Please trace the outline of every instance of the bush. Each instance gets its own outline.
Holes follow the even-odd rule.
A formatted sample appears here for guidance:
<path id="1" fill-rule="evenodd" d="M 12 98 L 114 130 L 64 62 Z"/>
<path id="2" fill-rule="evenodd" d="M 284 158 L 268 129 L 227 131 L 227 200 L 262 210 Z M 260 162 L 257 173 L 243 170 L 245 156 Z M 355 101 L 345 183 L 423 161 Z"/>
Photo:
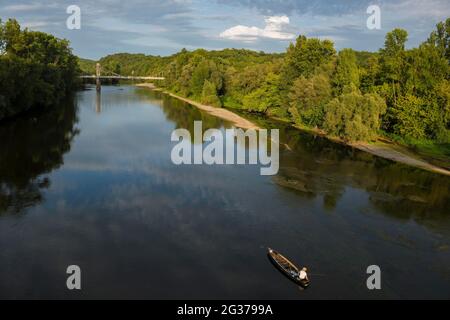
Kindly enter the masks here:
<path id="1" fill-rule="evenodd" d="M 319 74 L 307 80 L 305 77 L 301 77 L 295 81 L 293 86 L 289 95 L 290 106 L 289 110 L 295 123 L 300 124 L 300 125 L 317 126 L 321 125 L 323 117 L 323 112 L 325 104 L 329 102 L 332 96 L 332 91 L 329 79 L 326 75 Z"/>
<path id="2" fill-rule="evenodd" d="M 426 134 L 428 123 L 427 124 L 429 115 L 427 111 L 427 107 L 425 101 L 421 98 L 411 95 L 407 95 L 405 96 L 399 97 L 396 104 L 390 109 L 390 117 L 394 118 L 395 123 L 393 126 L 394 134 L 397 134 L 401 136 L 419 139 L 424 139 L 428 135 Z"/>
<path id="3" fill-rule="evenodd" d="M 244 109 L 252 112 L 267 113 L 271 109 L 279 108 L 281 104 L 278 90 L 279 76 L 272 73 L 269 73 L 260 87 L 244 97 L 243 100 L 243 105 Z"/>
<path id="4" fill-rule="evenodd" d="M 205 79 L 202 92 L 202 97 L 201 102 L 204 104 L 217 107 L 221 107 L 222 105 L 221 101 L 217 95 L 217 90 L 215 85 L 211 82 Z"/>
<path id="5" fill-rule="evenodd" d="M 374 139 L 377 134 L 381 124 L 381 115 L 386 112 L 386 105 L 384 100 L 377 94 L 367 94 L 363 95 L 357 91 L 344 94 L 334 99 L 326 105 L 325 110 L 324 128 L 328 133 L 342 138 L 348 141 L 364 141 Z"/>

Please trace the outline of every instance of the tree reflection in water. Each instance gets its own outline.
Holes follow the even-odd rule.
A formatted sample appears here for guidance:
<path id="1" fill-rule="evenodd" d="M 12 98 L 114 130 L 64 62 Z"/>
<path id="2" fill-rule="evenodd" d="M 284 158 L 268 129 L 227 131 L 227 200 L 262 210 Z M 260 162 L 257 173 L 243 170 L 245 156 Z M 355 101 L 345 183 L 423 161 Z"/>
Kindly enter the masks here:
<path id="1" fill-rule="evenodd" d="M 450 229 L 450 177 L 432 173 L 376 157 L 364 152 L 331 142 L 324 138 L 305 133 L 299 133 L 296 129 L 285 128 L 281 135 L 282 141 L 289 146 L 289 150 L 282 151 L 280 155 L 280 173 L 273 179 L 278 185 L 294 190 L 298 193 L 308 197 L 323 197 L 323 204 L 325 208 L 333 209 L 338 203 L 346 187 L 352 187 L 368 191 L 370 201 L 379 211 L 393 218 L 405 220 L 411 219 L 421 224 Z"/>
<path id="2" fill-rule="evenodd" d="M 45 175 L 58 168 L 63 164 L 63 156 L 70 151 L 72 140 L 79 132 L 76 126 L 77 120 L 77 109 L 73 97 L 60 106 L 38 113 L 28 114 L 9 121 L 0 123 L 0 215 L 22 213 L 24 209 L 42 202 L 43 198 L 42 191 L 50 186 L 51 181 Z"/>
<path id="3" fill-rule="evenodd" d="M 332 142 L 325 138 L 311 134 L 302 132 L 283 123 L 264 119 L 246 113 L 245 117 L 249 118 L 263 127 L 280 129 L 280 172 L 272 178 L 277 185 L 295 192 L 300 196 L 310 198 L 323 197 L 323 207 L 328 210 L 332 210 L 337 206 L 347 187 L 362 189 L 368 192 L 370 202 L 383 213 L 391 217 L 404 220 L 412 219 L 421 224 L 450 229 L 450 177 L 432 173 L 383 159 L 355 149 Z M 160 106 L 168 119 L 174 122 L 177 128 L 188 128 L 193 138 L 193 126 L 194 120 L 204 120 L 204 131 L 210 128 L 231 127 L 226 122 L 204 114 L 196 108 L 162 93 L 154 93 L 150 95 L 143 90 L 140 94 L 148 96 L 152 103 Z"/>

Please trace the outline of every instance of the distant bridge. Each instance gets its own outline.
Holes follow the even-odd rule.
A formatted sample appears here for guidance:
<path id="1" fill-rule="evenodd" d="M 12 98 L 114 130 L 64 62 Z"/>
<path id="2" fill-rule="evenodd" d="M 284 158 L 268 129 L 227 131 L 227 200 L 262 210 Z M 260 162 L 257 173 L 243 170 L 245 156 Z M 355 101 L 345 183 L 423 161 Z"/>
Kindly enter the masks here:
<path id="1" fill-rule="evenodd" d="M 80 78 L 87 79 L 98 79 L 96 78 L 103 79 L 110 79 L 129 80 L 165 80 L 165 78 L 163 77 L 147 76 L 149 77 L 141 76 L 102 76 L 98 77 L 95 75 L 87 75 L 83 76 L 80 76 Z"/>
<path id="2" fill-rule="evenodd" d="M 101 79 L 105 79 L 126 80 L 165 80 L 165 78 L 164 77 L 152 76 L 134 76 L 134 70 L 132 76 L 123 76 L 113 72 L 109 71 L 110 75 L 102 75 L 101 72 L 102 69 L 100 64 L 98 62 L 96 65 L 96 74 L 94 75 L 86 75 L 80 76 L 80 78 L 85 79 L 96 79 L 97 92 L 101 90 Z"/>

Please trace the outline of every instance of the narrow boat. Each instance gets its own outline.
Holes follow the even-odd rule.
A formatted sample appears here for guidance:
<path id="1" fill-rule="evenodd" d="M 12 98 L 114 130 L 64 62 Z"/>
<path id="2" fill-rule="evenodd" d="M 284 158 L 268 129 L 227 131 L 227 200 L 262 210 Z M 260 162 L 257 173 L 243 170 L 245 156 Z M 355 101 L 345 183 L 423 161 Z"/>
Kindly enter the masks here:
<path id="1" fill-rule="evenodd" d="M 286 276 L 297 284 L 304 288 L 308 287 L 311 281 L 304 279 L 306 280 L 300 280 L 298 276 L 301 270 L 293 263 L 285 257 L 276 251 L 268 247 L 268 256 L 271 262 Z"/>

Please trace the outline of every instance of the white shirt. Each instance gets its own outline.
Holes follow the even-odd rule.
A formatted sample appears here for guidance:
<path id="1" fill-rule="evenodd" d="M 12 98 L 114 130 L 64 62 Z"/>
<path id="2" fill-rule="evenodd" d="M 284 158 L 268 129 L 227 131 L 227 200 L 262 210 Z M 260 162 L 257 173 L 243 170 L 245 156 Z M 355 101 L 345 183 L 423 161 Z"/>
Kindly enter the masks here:
<path id="1" fill-rule="evenodd" d="M 299 276 L 299 277 L 301 280 L 305 280 L 307 277 L 307 273 L 305 271 L 301 270 Z"/>

